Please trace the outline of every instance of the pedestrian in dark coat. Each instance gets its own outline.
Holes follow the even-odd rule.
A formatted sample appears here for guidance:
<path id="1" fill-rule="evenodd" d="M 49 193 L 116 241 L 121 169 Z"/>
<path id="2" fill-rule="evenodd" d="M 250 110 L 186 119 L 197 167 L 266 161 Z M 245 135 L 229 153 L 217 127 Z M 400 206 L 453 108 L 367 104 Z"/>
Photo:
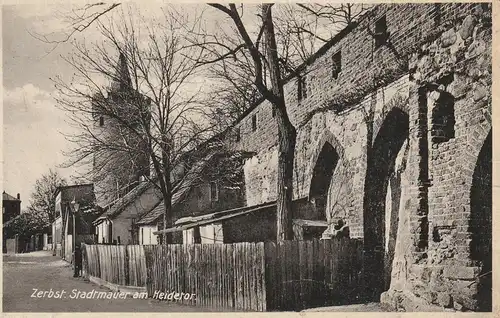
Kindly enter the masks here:
<path id="1" fill-rule="evenodd" d="M 74 260 L 74 273 L 73 277 L 78 277 L 81 275 L 82 263 L 82 252 L 80 248 L 81 247 L 77 245 L 76 247 L 75 245 Z"/>

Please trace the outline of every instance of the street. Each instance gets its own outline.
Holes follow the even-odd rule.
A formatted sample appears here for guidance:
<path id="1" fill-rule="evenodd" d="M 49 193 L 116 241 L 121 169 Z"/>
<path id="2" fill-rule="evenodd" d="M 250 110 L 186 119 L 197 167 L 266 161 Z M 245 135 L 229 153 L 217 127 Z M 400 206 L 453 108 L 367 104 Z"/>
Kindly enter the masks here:
<path id="1" fill-rule="evenodd" d="M 71 265 L 47 251 L 40 251 L 25 254 L 3 255 L 3 312 L 186 312 L 215 311 L 205 307 L 196 307 L 178 304 L 173 301 L 161 301 L 150 299 L 135 299 L 131 298 L 119 299 L 72 299 L 72 295 L 76 293 L 90 292 L 94 290 L 98 292 L 109 291 L 106 289 L 85 281 L 81 278 L 73 278 Z M 52 289 L 53 293 L 65 291 L 65 298 L 56 298 L 48 292 L 39 297 L 35 294 L 41 291 L 49 291 Z"/>

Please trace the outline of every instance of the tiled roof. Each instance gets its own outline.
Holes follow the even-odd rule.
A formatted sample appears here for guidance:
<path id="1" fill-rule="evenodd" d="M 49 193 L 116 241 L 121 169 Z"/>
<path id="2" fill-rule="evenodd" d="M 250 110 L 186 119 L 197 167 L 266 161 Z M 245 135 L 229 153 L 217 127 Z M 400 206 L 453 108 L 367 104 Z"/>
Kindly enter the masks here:
<path id="1" fill-rule="evenodd" d="M 10 195 L 4 191 L 3 194 L 3 201 L 21 201 L 15 197 Z"/>
<path id="2" fill-rule="evenodd" d="M 185 195 L 190 191 L 197 178 L 200 176 L 210 160 L 215 156 L 215 153 L 211 153 L 201 160 L 195 163 L 192 168 L 188 171 L 184 177 L 180 182 L 174 189 L 174 193 L 172 197 L 172 208 L 184 199 Z M 158 220 L 159 217 L 163 215 L 165 208 L 164 202 L 162 201 L 149 212 L 145 214 L 142 218 L 137 221 L 137 225 L 143 225 L 152 223 Z"/>
<path id="3" fill-rule="evenodd" d="M 142 194 L 148 189 L 153 186 L 152 182 L 147 181 L 142 182 L 121 198 L 101 215 L 100 214 L 99 218 L 112 218 L 116 216 L 122 212 L 128 205 L 132 203 Z"/>

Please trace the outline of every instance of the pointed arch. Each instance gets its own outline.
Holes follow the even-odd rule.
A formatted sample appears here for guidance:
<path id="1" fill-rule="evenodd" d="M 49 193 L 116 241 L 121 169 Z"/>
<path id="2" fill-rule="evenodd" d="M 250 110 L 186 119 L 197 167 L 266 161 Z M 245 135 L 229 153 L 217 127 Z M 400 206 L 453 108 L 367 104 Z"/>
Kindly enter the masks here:
<path id="1" fill-rule="evenodd" d="M 345 163 L 344 156 L 344 148 L 335 136 L 329 130 L 325 130 L 320 136 L 314 146 L 311 157 L 309 161 L 307 174 L 308 178 L 307 189 L 311 189 L 311 184 L 313 177 L 313 172 L 319 157 L 325 146 L 327 144 L 331 145 L 335 152 L 338 157 L 338 162 Z"/>
<path id="2" fill-rule="evenodd" d="M 470 190 L 470 206 L 471 212 L 469 224 L 469 230 L 471 234 L 471 245 L 470 258 L 481 267 L 481 271 L 478 288 L 479 311 L 491 311 L 492 303 L 492 296 L 491 292 L 492 284 L 492 277 L 491 273 L 492 269 L 492 131 L 490 130 L 481 147 L 479 152 L 473 173 L 471 189 Z"/>
<path id="3" fill-rule="evenodd" d="M 409 109 L 408 96 L 400 92 L 396 93 L 388 102 L 384 104 L 379 116 L 374 120 L 373 125 L 373 136 L 372 145 L 375 141 L 376 137 L 378 134 L 387 117 L 392 111 L 397 110 L 402 113 L 409 114 Z"/>
<path id="4" fill-rule="evenodd" d="M 370 287 L 369 293 L 377 300 L 382 292 L 388 289 L 390 281 L 390 271 L 393 259 L 398 222 L 396 221 L 400 206 L 386 206 L 388 191 L 391 196 L 396 196 L 395 203 L 399 204 L 399 196 L 401 189 L 399 171 L 396 171 L 396 160 L 401 151 L 404 151 L 403 146 L 409 135 L 409 116 L 398 107 L 394 107 L 388 113 L 374 138 L 368 157 L 363 201 L 364 247 L 367 256 L 365 260 L 368 269 L 367 273 Z M 387 212 L 390 212 L 389 223 L 389 229 L 386 229 Z M 388 233 L 393 237 L 387 237 Z"/>
<path id="5" fill-rule="evenodd" d="M 339 169 L 339 165 L 344 162 L 344 150 L 340 143 L 330 131 L 325 130 L 320 136 L 316 143 L 309 163 L 307 176 L 308 180 L 307 188 L 308 190 L 308 198 L 314 208 L 317 215 L 321 215 L 324 219 L 329 220 L 327 211 L 329 196 L 330 187 L 335 174 Z"/>

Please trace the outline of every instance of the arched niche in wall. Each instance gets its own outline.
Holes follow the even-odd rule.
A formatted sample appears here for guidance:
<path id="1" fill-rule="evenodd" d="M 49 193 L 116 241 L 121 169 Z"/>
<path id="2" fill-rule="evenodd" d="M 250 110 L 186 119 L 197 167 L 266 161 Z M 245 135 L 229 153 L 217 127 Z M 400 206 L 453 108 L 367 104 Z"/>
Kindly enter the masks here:
<path id="1" fill-rule="evenodd" d="M 308 194 L 309 200 L 312 204 L 315 210 L 315 214 L 322 219 L 328 219 L 327 214 L 327 208 L 329 192 L 335 172 L 341 170 L 341 163 L 345 163 L 343 147 L 340 144 L 330 131 L 325 131 L 320 137 L 313 152 L 309 165 L 308 175 L 310 179 L 308 185 L 309 190 Z"/>
<path id="2" fill-rule="evenodd" d="M 365 262 L 369 292 L 376 300 L 389 286 L 398 222 L 400 195 L 399 171 L 395 170 L 396 159 L 408 137 L 409 131 L 409 116 L 399 108 L 394 107 L 388 113 L 381 125 L 368 156 L 364 193 L 363 208 Z M 390 187 L 391 203 L 389 207 L 386 203 L 388 191 Z M 388 227 L 389 233 L 386 233 L 386 218 L 391 223 Z M 387 217 L 388 208 L 391 215 Z M 388 236 L 391 242 L 386 242 Z"/>
<path id="3" fill-rule="evenodd" d="M 492 294 L 491 290 L 492 286 L 492 191 L 492 134 L 491 129 L 482 146 L 477 159 L 472 178 L 472 185 L 470 191 L 470 204 L 471 212 L 469 226 L 469 231 L 472 235 L 471 248 L 471 258 L 481 269 L 478 290 L 479 311 L 491 311 L 492 305 Z"/>

